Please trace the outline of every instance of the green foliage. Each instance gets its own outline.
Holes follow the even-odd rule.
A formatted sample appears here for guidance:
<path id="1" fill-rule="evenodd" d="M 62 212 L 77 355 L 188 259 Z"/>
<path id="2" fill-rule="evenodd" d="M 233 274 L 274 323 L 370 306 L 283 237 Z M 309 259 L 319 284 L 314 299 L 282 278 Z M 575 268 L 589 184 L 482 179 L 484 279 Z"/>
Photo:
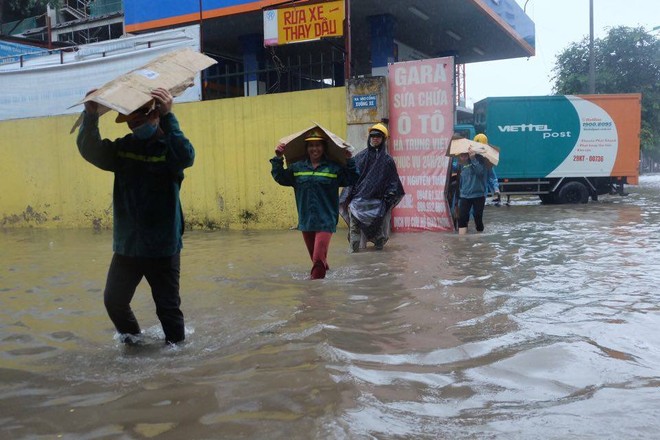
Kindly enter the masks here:
<path id="1" fill-rule="evenodd" d="M 660 41 L 657 36 L 647 31 L 642 27 L 633 28 L 621 26 L 609 29 L 606 37 L 594 40 L 594 52 L 596 93 L 606 94 L 615 93 L 642 93 L 642 121 L 641 144 L 643 149 L 660 157 Z M 588 94 L 589 50 L 589 40 L 586 38 L 579 42 L 573 43 L 558 55 L 553 70 L 555 74 L 553 91 L 558 94 Z"/>
<path id="2" fill-rule="evenodd" d="M 46 6 L 49 5 L 54 8 L 58 9 L 63 0 L 0 0 L 0 23 L 19 20 L 44 14 L 46 10 Z"/>
<path id="3" fill-rule="evenodd" d="M 45 11 L 46 5 L 50 4 L 53 8 L 59 6 L 60 0 L 4 0 L 4 5 L 11 10 L 19 14 L 28 14 L 37 10 Z"/>
<path id="4" fill-rule="evenodd" d="M 46 12 L 46 5 L 50 5 L 54 8 L 58 9 L 63 0 L 0 0 L 0 24 L 24 19 L 41 15 Z"/>

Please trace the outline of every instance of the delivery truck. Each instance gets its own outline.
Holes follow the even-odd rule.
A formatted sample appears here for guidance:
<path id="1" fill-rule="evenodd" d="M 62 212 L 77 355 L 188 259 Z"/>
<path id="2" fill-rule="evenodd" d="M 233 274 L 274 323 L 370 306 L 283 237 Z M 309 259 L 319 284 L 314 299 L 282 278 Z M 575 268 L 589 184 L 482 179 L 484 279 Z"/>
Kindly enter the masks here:
<path id="1" fill-rule="evenodd" d="M 474 124 L 455 126 L 457 132 L 470 137 L 475 133 L 485 133 L 489 144 L 500 149 L 499 164 L 495 167 L 502 195 L 538 195 L 544 203 L 587 203 L 588 199 L 597 200 L 599 195 L 608 194 L 625 195 L 625 184 L 638 185 L 639 171 L 641 113 L 641 94 L 605 94 L 605 95 L 502 97 L 487 98 L 476 103 L 473 112 Z"/>

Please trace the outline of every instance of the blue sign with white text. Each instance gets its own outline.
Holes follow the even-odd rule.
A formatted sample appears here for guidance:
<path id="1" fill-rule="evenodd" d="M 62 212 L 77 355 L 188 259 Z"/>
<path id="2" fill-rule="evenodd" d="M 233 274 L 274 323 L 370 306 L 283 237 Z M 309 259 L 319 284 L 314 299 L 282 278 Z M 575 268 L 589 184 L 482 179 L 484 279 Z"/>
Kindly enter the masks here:
<path id="1" fill-rule="evenodd" d="M 377 105 L 377 95 L 357 95 L 353 97 L 353 108 L 357 109 L 370 108 L 375 108 Z"/>

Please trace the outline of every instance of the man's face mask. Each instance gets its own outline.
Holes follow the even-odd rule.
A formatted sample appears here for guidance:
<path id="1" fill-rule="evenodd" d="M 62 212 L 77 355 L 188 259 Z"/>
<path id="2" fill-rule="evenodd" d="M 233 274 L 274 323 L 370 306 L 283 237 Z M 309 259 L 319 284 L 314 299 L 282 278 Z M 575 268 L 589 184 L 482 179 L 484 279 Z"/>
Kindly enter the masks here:
<path id="1" fill-rule="evenodd" d="M 146 140 L 151 138 L 156 132 L 158 125 L 151 122 L 147 122 L 133 129 L 133 135 L 137 138 L 141 140 Z"/>

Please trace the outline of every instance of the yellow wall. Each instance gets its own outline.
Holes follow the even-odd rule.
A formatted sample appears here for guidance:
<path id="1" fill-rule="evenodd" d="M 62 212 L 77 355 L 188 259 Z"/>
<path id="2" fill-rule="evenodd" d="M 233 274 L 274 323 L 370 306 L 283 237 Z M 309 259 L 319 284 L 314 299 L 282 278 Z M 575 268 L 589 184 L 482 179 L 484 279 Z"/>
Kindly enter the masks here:
<path id="1" fill-rule="evenodd" d="M 173 108 L 183 130 L 196 148 L 196 160 L 192 168 L 187 169 L 181 195 L 187 224 L 193 228 L 270 229 L 288 228 L 297 225 L 292 188 L 278 186 L 271 177 L 269 160 L 280 138 L 305 128 L 317 122 L 344 138 L 346 131 L 346 100 L 344 87 L 320 90 L 178 104 Z M 82 227 L 103 228 L 112 227 L 112 174 L 96 168 L 82 159 L 75 144 L 76 133 L 68 134 L 78 115 L 68 115 L 55 117 L 0 121 L 0 177 L 0 226 L 5 227 Z M 113 139 L 127 133 L 126 124 L 114 124 L 114 115 L 101 116 L 100 127 L 102 136 Z"/>

